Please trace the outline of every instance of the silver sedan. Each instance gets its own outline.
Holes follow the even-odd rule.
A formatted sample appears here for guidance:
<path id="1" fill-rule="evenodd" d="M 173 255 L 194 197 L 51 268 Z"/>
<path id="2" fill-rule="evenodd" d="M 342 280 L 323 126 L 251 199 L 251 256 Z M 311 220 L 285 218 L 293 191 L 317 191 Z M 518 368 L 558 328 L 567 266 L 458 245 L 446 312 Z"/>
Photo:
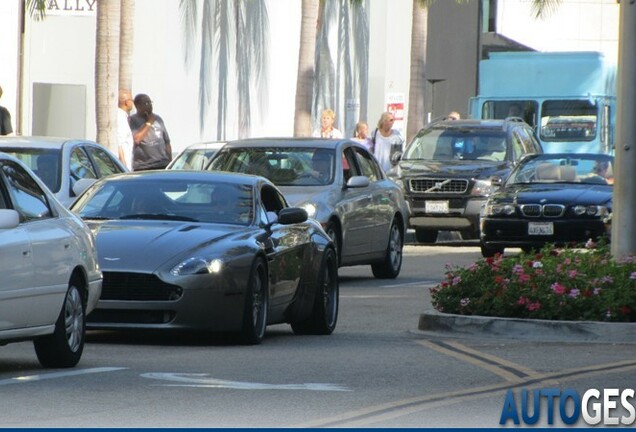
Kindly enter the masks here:
<path id="1" fill-rule="evenodd" d="M 262 138 L 235 141 L 227 143 L 210 162 L 208 169 L 260 175 L 269 179 L 279 187 L 291 205 L 304 208 L 312 218 L 318 220 L 337 246 L 340 266 L 370 264 L 375 278 L 396 278 L 401 270 L 403 242 L 409 213 L 401 188 L 386 177 L 373 156 L 361 145 L 350 140 L 303 138 Z"/>
<path id="2" fill-rule="evenodd" d="M 95 180 L 110 175 L 128 171 L 115 155 L 102 146 L 92 141 L 60 138 L 29 136 L 20 136 L 16 137 L 0 137 L 0 151 L 10 154 L 25 163 L 47 186 L 64 206 L 69 207 L 78 194 L 74 188 L 77 182 L 82 179 Z"/>

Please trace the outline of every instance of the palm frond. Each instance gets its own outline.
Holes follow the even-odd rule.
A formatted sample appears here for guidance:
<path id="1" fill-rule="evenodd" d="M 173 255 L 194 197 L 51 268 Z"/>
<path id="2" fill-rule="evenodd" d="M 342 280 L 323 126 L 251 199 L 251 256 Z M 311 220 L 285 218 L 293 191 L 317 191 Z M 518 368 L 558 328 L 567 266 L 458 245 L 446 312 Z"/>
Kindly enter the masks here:
<path id="1" fill-rule="evenodd" d="M 531 6 L 531 10 L 536 19 L 542 19 L 547 17 L 556 11 L 560 5 L 561 0 L 533 0 Z"/>
<path id="2" fill-rule="evenodd" d="M 193 49 L 195 45 L 195 38 L 199 19 L 198 12 L 198 4 L 197 0 L 180 0 L 179 6 L 182 31 L 183 31 L 184 49 L 184 63 L 186 67 L 189 67 L 192 61 Z"/>

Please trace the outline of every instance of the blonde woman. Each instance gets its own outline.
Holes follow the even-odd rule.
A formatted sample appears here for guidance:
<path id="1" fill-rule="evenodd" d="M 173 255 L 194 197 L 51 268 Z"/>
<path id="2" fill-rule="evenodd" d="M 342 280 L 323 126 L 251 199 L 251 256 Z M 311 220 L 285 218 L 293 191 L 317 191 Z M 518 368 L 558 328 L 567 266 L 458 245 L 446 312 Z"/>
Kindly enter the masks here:
<path id="1" fill-rule="evenodd" d="M 343 135 L 341 131 L 334 127 L 335 119 L 335 112 L 330 109 L 324 109 L 321 114 L 321 125 L 320 129 L 315 129 L 312 135 L 314 137 L 337 139 L 343 138 Z"/>
<path id="2" fill-rule="evenodd" d="M 391 157 L 396 151 L 402 151 L 402 146 L 404 141 L 400 134 L 393 126 L 395 119 L 393 113 L 389 112 L 382 113 L 377 125 L 377 129 L 373 132 L 372 140 L 374 147 L 374 154 L 380 165 L 385 172 L 392 168 Z"/>
<path id="3" fill-rule="evenodd" d="M 373 154 L 373 144 L 369 136 L 368 125 L 365 121 L 359 121 L 356 125 L 354 132 L 353 140 L 358 142 L 365 146 Z"/>

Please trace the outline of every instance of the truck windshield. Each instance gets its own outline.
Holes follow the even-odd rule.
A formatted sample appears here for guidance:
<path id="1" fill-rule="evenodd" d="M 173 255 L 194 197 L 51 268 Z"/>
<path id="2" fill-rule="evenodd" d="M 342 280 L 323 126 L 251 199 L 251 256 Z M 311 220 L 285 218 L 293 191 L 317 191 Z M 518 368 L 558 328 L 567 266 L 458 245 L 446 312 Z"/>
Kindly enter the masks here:
<path id="1" fill-rule="evenodd" d="M 534 128 L 536 115 L 538 109 L 538 105 L 536 101 L 528 100 L 499 100 L 497 101 L 489 100 L 484 103 L 482 109 L 482 119 L 503 119 L 509 117 L 518 117 L 523 119 L 529 125 Z"/>
<path id="2" fill-rule="evenodd" d="M 545 141 L 591 141 L 596 138 L 597 112 L 597 107 L 595 103 L 588 100 L 553 100 L 551 101 L 546 101 L 542 104 L 542 108 L 540 134 L 541 139 Z"/>

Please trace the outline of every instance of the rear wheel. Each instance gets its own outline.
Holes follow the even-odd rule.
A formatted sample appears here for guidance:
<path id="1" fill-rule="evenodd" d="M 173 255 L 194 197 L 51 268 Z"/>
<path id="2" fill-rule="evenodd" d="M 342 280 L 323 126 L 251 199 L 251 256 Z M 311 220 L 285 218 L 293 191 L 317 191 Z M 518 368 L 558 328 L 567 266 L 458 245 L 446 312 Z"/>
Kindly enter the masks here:
<path id="1" fill-rule="evenodd" d="M 261 343 L 265 333 L 267 323 L 268 301 L 268 288 L 267 271 L 265 263 L 262 258 L 257 258 L 254 262 L 251 270 L 245 299 L 244 314 L 241 332 L 241 337 L 244 343 L 253 345 Z"/>
<path id="2" fill-rule="evenodd" d="M 42 366 L 46 368 L 67 368 L 74 367 L 80 360 L 83 350 L 85 339 L 85 328 L 86 318 L 85 307 L 82 295 L 75 283 L 71 281 L 61 311 L 55 325 L 54 333 L 34 340 L 34 345 L 37 357 Z"/>
<path id="3" fill-rule="evenodd" d="M 391 279 L 396 278 L 399 274 L 401 269 L 403 254 L 403 237 L 397 220 L 394 220 L 390 228 L 389 239 L 384 260 L 384 261 L 380 263 L 372 264 L 372 270 L 374 277 L 382 279 Z"/>
<path id="4" fill-rule="evenodd" d="M 428 230 L 420 228 L 416 228 L 415 233 L 416 238 L 419 243 L 435 243 L 437 239 L 438 234 L 438 230 Z"/>
<path id="5" fill-rule="evenodd" d="M 499 247 L 487 246 L 482 244 L 481 247 L 481 252 L 482 256 L 486 258 L 493 257 L 497 254 L 499 254 L 503 255 L 504 251 L 504 247 Z"/>
<path id="6" fill-rule="evenodd" d="M 300 321 L 290 323 L 295 334 L 306 334 L 327 335 L 332 333 L 336 326 L 338 313 L 339 299 L 339 288 L 337 258 L 333 249 L 327 249 L 324 255 L 318 282 L 318 288 L 315 297 L 311 314 L 307 319 Z"/>

